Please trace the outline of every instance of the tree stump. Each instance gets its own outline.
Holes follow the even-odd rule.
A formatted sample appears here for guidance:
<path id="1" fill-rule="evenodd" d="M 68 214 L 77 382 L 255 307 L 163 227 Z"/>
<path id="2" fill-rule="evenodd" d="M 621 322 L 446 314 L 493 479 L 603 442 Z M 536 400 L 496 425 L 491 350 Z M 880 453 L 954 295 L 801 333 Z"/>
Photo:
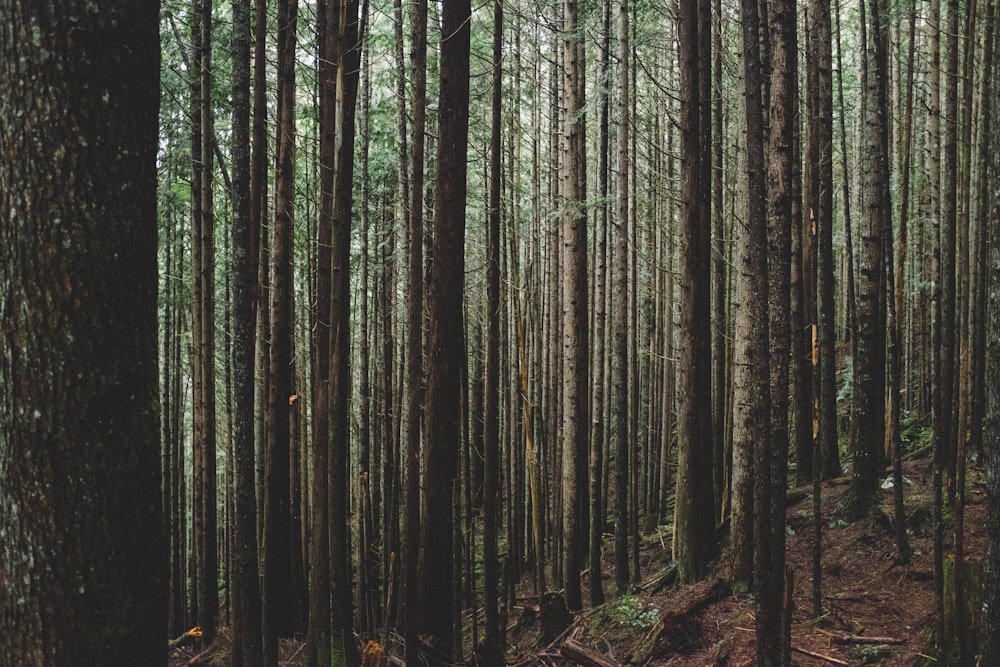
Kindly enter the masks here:
<path id="1" fill-rule="evenodd" d="M 573 621 L 573 615 L 567 607 L 564 596 L 558 592 L 546 592 L 541 597 L 539 605 L 539 617 L 541 629 L 540 644 L 547 644 L 556 639 Z"/>

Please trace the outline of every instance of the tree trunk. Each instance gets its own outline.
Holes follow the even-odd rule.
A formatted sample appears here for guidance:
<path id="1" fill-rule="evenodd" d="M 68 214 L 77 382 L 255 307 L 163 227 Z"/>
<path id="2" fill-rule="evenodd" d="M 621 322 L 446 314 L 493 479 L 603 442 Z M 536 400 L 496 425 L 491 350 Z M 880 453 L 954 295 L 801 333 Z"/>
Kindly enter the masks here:
<path id="1" fill-rule="evenodd" d="M 411 45 L 413 137 L 410 169 L 412 184 L 410 188 L 408 266 L 407 271 L 406 332 L 406 457 L 405 567 L 405 639 L 407 664 L 415 664 L 418 657 L 418 614 L 420 607 L 418 567 L 420 530 L 421 420 L 424 394 L 423 387 L 423 238 L 424 232 L 423 215 L 424 164 L 426 112 L 427 0 L 417 0 L 411 14 Z M 397 19 L 400 24 L 398 36 L 402 39 L 402 12 Z M 405 119 L 402 115 L 399 122 L 405 127 Z M 400 74 L 402 78 L 402 62 L 400 53 Z"/>
<path id="2" fill-rule="evenodd" d="M 5 295 L 0 328 L 0 527 L 4 537 L 0 566 L 5 584 L 0 609 L 0 656 L 11 665 L 165 665 L 167 596 L 157 417 L 157 125 L 159 65 L 158 14 L 155 4 L 105 4 L 99 12 L 83 1 L 51 5 L 5 0 L 0 9 L 9 28 L 0 46 L 0 148 L 6 157 L 0 163 L 0 240 L 5 256 L 0 265 L 0 287 Z"/>
<path id="3" fill-rule="evenodd" d="M 681 92 L 681 154 L 689 157 L 681 162 L 681 268 L 680 377 L 678 417 L 678 464 L 675 509 L 675 556 L 681 582 L 691 582 L 703 577 L 718 547 L 714 534 L 713 497 L 711 485 L 706 483 L 712 476 L 711 449 L 702 442 L 711 442 L 711 351 L 709 337 L 705 335 L 711 326 L 709 274 L 710 256 L 710 227 L 700 215 L 710 204 L 710 195 L 701 162 L 710 159 L 710 146 L 701 145 L 701 106 L 710 106 L 709 100 L 701 100 L 700 65 L 708 66 L 708 61 L 699 62 L 699 40 L 710 40 L 710 34 L 700 35 L 699 11 L 703 8 L 698 0 L 681 0 L 678 9 L 678 32 Z"/>
<path id="4" fill-rule="evenodd" d="M 988 333 L 985 352 L 986 367 L 985 380 L 985 413 L 984 442 L 987 498 L 986 553 L 984 560 L 982 602 L 982 664 L 995 664 L 1000 662 L 1000 335 L 1000 219 L 1000 133 L 993 132 L 988 140 L 991 157 L 990 190 L 990 213 L 986 218 L 986 246 L 989 250 L 984 266 L 987 293 Z M 993 76 L 986 86 L 990 109 L 1000 108 L 1000 77 Z M 997 55 L 1000 51 L 993 50 L 987 66 L 994 73 L 999 70 Z M 991 118 L 987 109 L 986 118 Z"/>
<path id="5" fill-rule="evenodd" d="M 312 380 L 312 449 L 313 465 L 309 589 L 309 626 L 310 663 L 314 666 L 330 664 L 331 592 L 330 569 L 329 509 L 330 389 L 331 301 L 330 294 L 332 278 L 332 233 L 336 107 L 329 101 L 335 99 L 337 50 L 336 19 L 332 0 L 321 0 L 317 5 L 317 24 L 319 119 L 319 170 L 320 204 L 316 240 L 315 301 L 312 305 L 314 313 L 311 365 Z"/>
<path id="6" fill-rule="evenodd" d="M 559 278 L 562 288 L 562 474 L 563 573 L 568 607 L 574 611 L 582 608 L 580 573 L 583 569 L 584 525 L 581 508 L 586 501 L 587 487 L 580 484 L 581 471 L 586 469 L 587 425 L 587 259 L 586 220 L 580 174 L 583 157 L 581 153 L 585 128 L 582 115 L 585 102 L 579 92 L 584 69 L 580 53 L 581 35 L 579 31 L 576 0 L 565 0 L 562 50 L 563 112 L 562 160 L 560 174 L 562 189 L 560 205 L 562 256 L 563 263 Z"/>
<path id="7" fill-rule="evenodd" d="M 443 0 L 442 15 L 440 117 L 448 120 L 448 132 L 441 134 L 438 145 L 438 174 L 435 204 L 433 257 L 427 294 L 429 317 L 427 345 L 427 385 L 423 458 L 426 485 L 420 529 L 421 559 L 418 566 L 422 605 L 419 617 L 421 634 L 427 635 L 431 657 L 437 661 L 450 662 L 459 649 L 457 633 L 453 620 L 455 570 L 451 512 L 442 510 L 451 506 L 457 474 L 456 466 L 461 444 L 461 412 L 455 409 L 461 401 L 460 370 L 463 358 L 463 337 L 454 334 L 463 330 L 464 246 L 469 102 L 470 0 Z"/>
<path id="8" fill-rule="evenodd" d="M 331 313 L 333 317 L 330 365 L 330 382 L 331 447 L 329 463 L 330 505 L 330 552 L 334 601 L 331 617 L 331 656 L 335 664 L 355 665 L 359 661 L 353 636 L 353 599 L 351 579 L 351 543 L 348 529 L 349 499 L 350 430 L 348 410 L 351 396 L 350 275 L 351 233 L 354 183 L 356 102 L 360 77 L 361 43 L 358 0 L 336 0 L 333 6 L 336 10 L 335 24 L 340 47 L 337 54 L 336 99 L 332 249 Z"/>
<path id="9" fill-rule="evenodd" d="M 297 0 L 282 0 L 279 5 L 278 28 L 278 121 L 277 167 L 275 181 L 275 212 L 271 251 L 270 294 L 270 345 L 268 403 L 268 433 L 265 469 L 265 496 L 263 548 L 263 625 L 265 665 L 272 667 L 278 664 L 278 639 L 290 636 L 292 631 L 291 534 L 290 499 L 291 495 L 290 424 L 292 381 L 291 375 L 292 267 L 294 185 L 293 162 L 294 149 L 295 32 Z"/>
<path id="10" fill-rule="evenodd" d="M 612 404 L 614 452 L 615 459 L 614 474 L 615 492 L 614 527 L 615 578 L 619 592 L 624 594 L 630 586 L 628 540 L 630 523 L 629 492 L 629 462 L 636 426 L 629 418 L 629 403 L 628 388 L 631 375 L 628 356 L 630 333 L 628 325 L 629 321 L 628 213 L 629 207 L 629 165 L 628 152 L 629 130 L 629 70 L 628 8 L 627 0 L 620 0 L 616 18 L 618 73 L 617 89 L 618 125 L 616 159 L 617 172 L 614 222 L 615 222 L 612 295 L 613 332 L 612 367 Z"/>
<path id="11" fill-rule="evenodd" d="M 769 141 L 766 149 L 768 265 L 768 281 L 770 376 L 770 438 L 762 445 L 772 451 L 757 458 L 757 464 L 770 459 L 770 469 L 756 471 L 757 485 L 769 486 L 765 494 L 757 493 L 757 501 L 770 498 L 770 506 L 764 505 L 755 513 L 765 529 L 760 541 L 766 542 L 766 565 L 757 571 L 765 574 L 765 580 L 759 581 L 755 573 L 759 609 L 757 625 L 758 665 L 780 665 L 785 646 L 790 638 L 783 637 L 782 600 L 785 566 L 785 519 L 786 503 L 789 399 L 790 299 L 791 242 L 795 196 L 798 191 L 794 184 L 795 165 L 800 159 L 794 152 L 796 118 L 793 113 L 793 101 L 797 96 L 797 20 L 794 0 L 770 0 L 768 7 L 768 24 L 765 28 L 770 37 L 770 58 Z"/>
<path id="12" fill-rule="evenodd" d="M 502 85 L 503 9 L 501 0 L 495 0 L 494 5 L 490 158 L 489 181 L 489 205 L 487 226 L 486 307 L 486 320 L 487 328 L 485 353 L 483 468 L 483 603 L 485 607 L 485 636 L 478 655 L 481 663 L 488 667 L 504 664 L 504 652 L 499 610 L 499 551 L 498 542 L 500 463 L 500 352 L 501 324 L 500 257 L 502 250 L 500 229 L 501 223 L 501 167 Z"/>
<path id="13" fill-rule="evenodd" d="M 885 297 L 884 233 L 888 218 L 888 157 L 886 111 L 886 62 L 881 35 L 887 24 L 879 0 L 869 0 L 864 17 L 868 32 L 865 49 L 863 116 L 864 164 L 861 195 L 865 212 L 860 229 L 861 239 L 860 275 L 857 314 L 856 350 L 852 394 L 852 447 L 854 458 L 851 483 L 843 501 L 846 514 L 856 519 L 871 511 L 879 498 L 879 476 L 882 466 L 885 425 Z"/>
<path id="14" fill-rule="evenodd" d="M 257 302 L 256 258 L 252 256 L 252 229 L 250 210 L 250 10 L 248 0 L 234 0 L 233 5 L 232 59 L 233 63 L 233 144 L 232 167 L 233 190 L 232 259 L 233 299 L 233 448 L 234 466 L 233 579 L 233 605 L 232 622 L 234 667 L 259 667 L 262 663 L 260 590 L 256 528 L 256 505 L 254 475 L 254 397 Z"/>
<path id="15" fill-rule="evenodd" d="M 610 134 L 610 107 L 608 90 L 610 81 L 610 19 L 612 2 L 603 4 L 602 13 L 601 46 L 599 52 L 600 87 L 598 91 L 599 103 L 598 195 L 602 201 L 597 214 L 594 247 L 594 268 L 592 312 L 591 407 L 590 444 L 590 537 L 589 548 L 591 605 L 602 605 L 605 599 L 602 572 L 602 552 L 603 534 L 606 518 L 606 509 L 603 504 L 605 403 L 604 387 L 607 370 L 605 359 L 607 316 L 607 244 L 609 224 L 609 204 L 607 200 L 609 192 Z"/>

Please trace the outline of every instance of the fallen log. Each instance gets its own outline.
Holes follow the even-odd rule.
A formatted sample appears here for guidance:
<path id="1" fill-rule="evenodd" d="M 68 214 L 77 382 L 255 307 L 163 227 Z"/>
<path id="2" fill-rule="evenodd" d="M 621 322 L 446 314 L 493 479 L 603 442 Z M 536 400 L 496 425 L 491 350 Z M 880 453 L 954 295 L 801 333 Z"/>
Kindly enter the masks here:
<path id="1" fill-rule="evenodd" d="M 197 639 L 201 637 L 203 633 L 200 626 L 195 626 L 174 639 L 168 641 L 168 649 L 178 648 L 186 646 L 193 645 Z"/>
<path id="2" fill-rule="evenodd" d="M 620 667 L 620 665 L 598 652 L 569 637 L 560 648 L 560 654 L 567 659 L 587 667 Z"/>

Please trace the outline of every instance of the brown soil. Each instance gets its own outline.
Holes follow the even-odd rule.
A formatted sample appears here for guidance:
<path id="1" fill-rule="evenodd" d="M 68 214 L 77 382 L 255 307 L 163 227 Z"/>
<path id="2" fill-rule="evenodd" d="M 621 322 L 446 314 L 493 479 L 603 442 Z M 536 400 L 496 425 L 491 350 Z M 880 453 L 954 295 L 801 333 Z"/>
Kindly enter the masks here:
<path id="1" fill-rule="evenodd" d="M 932 502 L 929 466 L 927 459 L 904 464 L 905 493 L 910 541 L 914 554 L 909 564 L 900 565 L 892 524 L 892 491 L 884 492 L 882 511 L 875 516 L 851 523 L 844 521 L 838 507 L 849 481 L 846 477 L 823 485 L 822 616 L 814 618 L 812 601 L 813 541 L 812 500 L 808 488 L 793 494 L 787 513 L 787 564 L 794 574 L 794 610 L 792 624 L 792 664 L 801 666 L 858 665 L 914 665 L 933 664 L 927 653 L 933 650 L 931 640 L 934 606 L 931 515 Z M 619 664 L 689 666 L 724 665 L 746 667 L 755 663 L 754 603 L 751 594 L 731 590 L 726 584 L 726 556 L 721 557 L 707 581 L 650 595 L 637 594 L 625 608 L 656 609 L 657 624 L 639 623 L 621 611 L 621 601 L 612 601 L 600 609 L 585 612 L 570 633 L 584 644 Z M 965 522 L 966 561 L 976 565 L 982 560 L 985 532 L 985 494 L 976 471 L 970 469 Z M 517 644 L 517 657 L 508 661 L 526 665 L 552 661 L 558 654 L 556 645 L 542 650 L 532 646 L 532 636 L 524 633 L 510 637 Z M 669 553 L 654 539 L 645 552 L 644 588 L 654 589 L 656 577 L 669 563 Z M 703 602 L 697 611 L 677 617 L 675 610 L 689 609 L 692 598 Z M 953 530 L 949 524 L 944 535 L 946 554 L 952 548 Z M 608 582 L 605 590 L 614 590 L 613 580 Z M 886 638 L 868 643 L 863 638 Z"/>
<path id="2" fill-rule="evenodd" d="M 926 459 L 904 464 L 906 502 L 911 546 L 914 552 L 910 564 L 900 565 L 890 518 L 892 514 L 892 491 L 884 492 L 882 513 L 856 522 L 845 522 L 838 505 L 848 485 L 847 477 L 823 484 L 822 616 L 812 614 L 812 503 L 808 488 L 790 493 L 791 501 L 787 511 L 787 564 L 794 576 L 794 610 L 792 624 L 792 664 L 804 667 L 839 665 L 913 665 L 934 664 L 930 657 L 934 603 L 932 565 L 931 496 L 929 464 Z M 508 623 L 507 665 L 570 665 L 558 651 L 567 636 L 616 664 L 648 666 L 717 666 L 747 667 L 755 663 L 754 602 L 747 592 L 733 591 L 727 580 L 727 558 L 723 554 L 706 580 L 688 587 L 664 586 L 664 573 L 669 571 L 669 542 L 656 533 L 645 538 L 642 554 L 643 578 L 636 594 L 625 599 L 612 597 L 607 604 L 579 613 L 570 627 L 547 645 L 539 642 L 541 630 L 537 615 L 538 595 L 532 592 L 530 582 L 523 584 Z M 985 531 L 985 493 L 974 468 L 969 474 L 965 527 L 967 562 L 979 564 L 983 552 Z M 223 631 L 216 649 L 203 664 L 228 665 L 228 641 Z M 284 643 L 282 665 L 299 665 L 301 642 Z M 170 667 L 186 665 L 196 651 L 172 651 Z M 952 548 L 953 530 L 949 525 L 945 533 L 945 552 Z M 614 591 L 614 579 L 606 579 L 605 591 Z M 603 563 L 605 578 L 613 571 L 610 562 Z M 862 638 L 885 638 L 873 643 Z"/>

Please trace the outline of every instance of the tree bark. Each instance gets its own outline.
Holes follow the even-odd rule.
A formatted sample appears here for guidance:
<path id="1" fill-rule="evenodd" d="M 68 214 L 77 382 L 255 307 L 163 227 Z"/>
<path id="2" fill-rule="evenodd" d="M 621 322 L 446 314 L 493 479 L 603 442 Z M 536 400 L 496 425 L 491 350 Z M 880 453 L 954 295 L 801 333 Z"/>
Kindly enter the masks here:
<path id="1" fill-rule="evenodd" d="M 587 488 L 580 483 L 581 471 L 586 471 L 587 451 L 587 380 L 588 376 L 587 331 L 587 246 L 586 215 L 580 173 L 583 157 L 581 150 L 585 129 L 583 118 L 584 100 L 580 94 L 584 67 L 580 56 L 582 39 L 579 27 L 576 0 L 565 0 L 562 53 L 562 138 L 560 174 L 562 185 L 560 208 L 562 255 L 563 263 L 559 278 L 562 288 L 562 423 L 561 435 L 562 461 L 561 477 L 562 481 L 563 573 L 568 607 L 574 611 L 582 608 L 580 573 L 583 569 L 584 525 L 581 508 L 586 502 Z"/>
<path id="2" fill-rule="evenodd" d="M 702 210 L 710 206 L 710 193 L 705 188 L 701 160 L 710 160 L 710 146 L 702 146 L 700 106 L 709 106 L 709 100 L 701 100 L 699 40 L 708 40 L 711 36 L 699 34 L 701 4 L 696 0 L 680 0 L 678 8 L 678 32 L 681 92 L 680 130 L 681 134 L 681 194 L 680 377 L 678 419 L 678 462 L 675 510 L 675 559 L 678 563 L 680 581 L 689 582 L 702 578 L 718 546 L 714 537 L 713 498 L 711 485 L 706 483 L 712 476 L 711 441 L 711 349 L 707 333 L 711 325 L 709 276 L 707 269 L 710 265 L 710 225 L 701 216 Z"/>
<path id="3" fill-rule="evenodd" d="M 257 302 L 257 261 L 252 255 L 252 227 L 250 211 L 250 8 L 248 0 L 234 0 L 232 48 L 233 72 L 233 147 L 232 164 L 233 198 L 232 247 L 233 307 L 233 454 L 234 458 L 233 587 L 233 603 L 232 622 L 234 667 L 259 667 L 262 663 L 260 590 L 256 528 L 257 523 L 254 475 L 254 397 Z"/>
<path id="4" fill-rule="evenodd" d="M 164 665 L 166 656 L 166 549 L 162 522 L 157 380 L 157 127 L 159 63 L 157 7 L 153 3 L 137 4 L 66 2 L 51 5 L 5 0 L 0 6 L 7 28 L 0 42 L 0 161 L 0 244 L 4 249 L 0 285 L 4 295 L 0 325 L 0 531 L 5 537 L 0 559 L 5 592 L 0 600 L 0 654 L 9 665 Z"/>
<path id="5" fill-rule="evenodd" d="M 434 661 L 450 662 L 457 651 L 459 634 L 453 624 L 455 570 L 451 512 L 443 509 L 451 507 L 462 435 L 460 403 L 461 398 L 460 371 L 464 356 L 462 348 L 464 337 L 455 333 L 464 330 L 463 313 L 465 216 L 469 104 L 470 0 L 444 0 L 442 7 L 442 36 L 440 62 L 440 117 L 448 120 L 448 132 L 441 134 L 438 145 L 438 175 L 435 202 L 433 253 L 427 296 L 429 315 L 427 346 L 427 389 L 425 405 L 425 437 L 422 452 L 426 482 L 420 529 L 421 558 L 418 565 L 421 585 L 422 608 L 419 618 L 422 634 L 427 635 L 431 657 Z"/>
<path id="6" fill-rule="evenodd" d="M 291 376 L 292 314 L 292 259 L 294 191 L 293 156 L 295 148 L 294 123 L 296 0 L 282 0 L 279 5 L 278 29 L 278 119 L 277 166 L 275 180 L 275 212 L 271 251 L 270 292 L 269 298 L 270 346 L 267 426 L 268 430 L 265 469 L 265 496 L 263 548 L 263 602 L 262 613 L 265 665 L 272 667 L 278 664 L 278 638 L 291 636 L 292 629 L 291 517 L 290 512 L 291 481 L 290 436 L 292 380 Z"/>
<path id="7" fill-rule="evenodd" d="M 854 456 L 851 483 L 843 501 L 846 514 L 856 520 L 873 509 L 879 496 L 878 480 L 881 469 L 885 427 L 885 297 L 884 233 L 888 219 L 888 157 L 886 111 L 886 63 L 882 31 L 887 25 L 880 0 L 869 0 L 864 17 L 868 32 L 865 48 L 863 119 L 864 165 L 862 184 L 862 198 L 865 211 L 860 230 L 861 238 L 860 274 L 857 313 L 856 349 L 852 393 L 852 448 Z"/>

